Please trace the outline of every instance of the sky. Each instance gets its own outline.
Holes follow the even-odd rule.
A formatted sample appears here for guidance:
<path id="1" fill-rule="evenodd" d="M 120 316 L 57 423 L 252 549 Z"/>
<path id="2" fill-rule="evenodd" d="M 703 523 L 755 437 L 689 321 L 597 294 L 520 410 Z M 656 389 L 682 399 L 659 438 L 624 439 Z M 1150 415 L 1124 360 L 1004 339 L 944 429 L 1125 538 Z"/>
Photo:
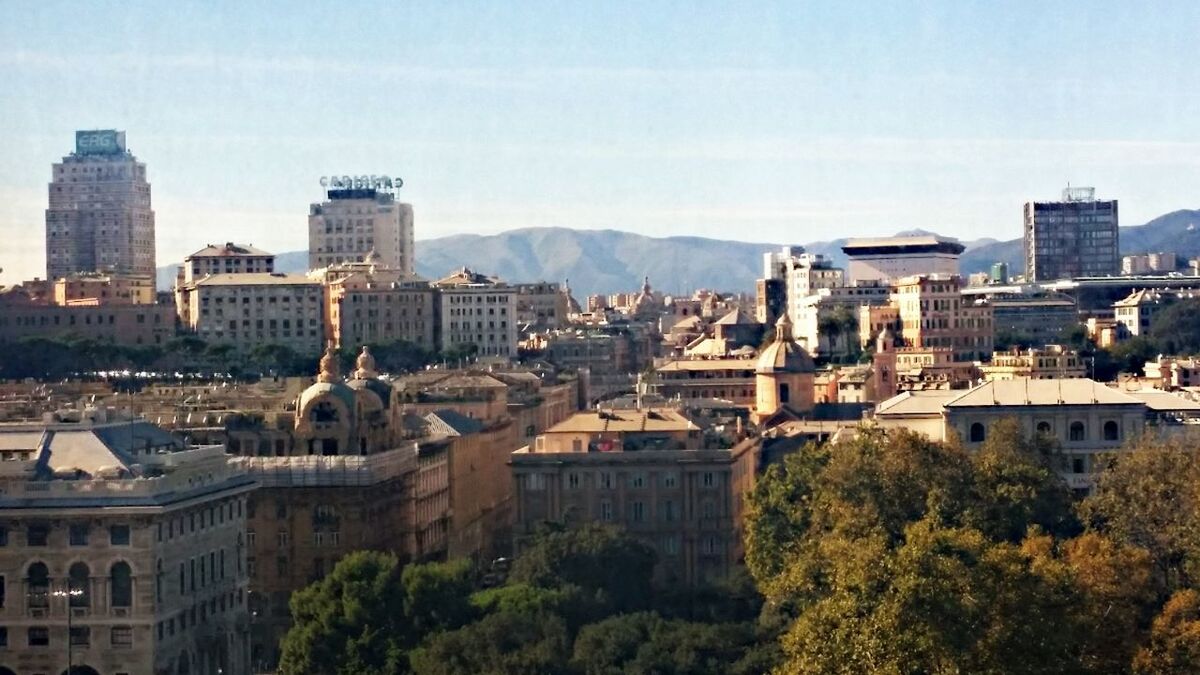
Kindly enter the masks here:
<path id="1" fill-rule="evenodd" d="M 44 275 L 44 215 L 51 164 L 73 149 L 75 129 L 125 129 L 129 148 L 148 168 L 156 217 L 158 263 L 170 264 L 211 242 L 238 241 L 276 252 L 306 249 L 308 204 L 322 199 L 319 177 L 331 174 L 384 174 L 404 177 L 403 199 L 414 205 L 417 239 L 543 226 L 620 229 L 656 236 L 689 235 L 781 244 L 890 234 L 915 227 L 965 239 L 1020 237 L 1023 201 L 1056 198 L 1066 184 L 1095 186 L 1099 197 L 1120 199 L 1122 225 L 1138 224 L 1172 210 L 1200 207 L 1200 68 L 1195 67 L 1200 2 L 1033 2 L 607 2 L 171 3 L 134 1 L 73 3 L 0 1 L 0 281 L 5 284 Z"/>

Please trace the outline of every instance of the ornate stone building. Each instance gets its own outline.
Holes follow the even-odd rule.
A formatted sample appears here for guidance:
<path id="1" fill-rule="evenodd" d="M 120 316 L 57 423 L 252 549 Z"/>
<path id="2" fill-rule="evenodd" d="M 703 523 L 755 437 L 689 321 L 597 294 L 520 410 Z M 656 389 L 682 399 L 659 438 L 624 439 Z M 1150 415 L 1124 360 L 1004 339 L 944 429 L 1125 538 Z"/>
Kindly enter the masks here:
<path id="1" fill-rule="evenodd" d="M 0 673 L 62 673 L 73 663 L 76 673 L 188 675 L 198 673 L 249 674 L 245 550 L 246 501 L 254 480 L 233 469 L 220 446 L 187 446 L 159 428 L 143 421 L 113 420 L 105 408 L 86 411 L 54 415 L 45 423 L 0 424 L 0 635 Z"/>

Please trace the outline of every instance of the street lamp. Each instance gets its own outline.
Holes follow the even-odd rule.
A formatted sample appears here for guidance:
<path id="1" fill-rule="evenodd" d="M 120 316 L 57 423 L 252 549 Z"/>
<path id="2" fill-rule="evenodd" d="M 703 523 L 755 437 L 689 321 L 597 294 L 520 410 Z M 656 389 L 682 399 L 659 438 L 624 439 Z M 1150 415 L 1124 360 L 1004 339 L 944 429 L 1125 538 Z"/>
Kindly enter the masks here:
<path id="1" fill-rule="evenodd" d="M 68 634 L 66 643 L 67 647 L 68 667 L 66 671 L 67 675 L 73 675 L 72 650 L 72 618 L 73 612 L 69 598 L 80 597 L 84 595 L 84 590 L 80 588 L 72 588 L 69 585 L 57 590 L 51 591 L 50 595 L 54 597 L 68 598 L 67 605 L 67 620 Z"/>

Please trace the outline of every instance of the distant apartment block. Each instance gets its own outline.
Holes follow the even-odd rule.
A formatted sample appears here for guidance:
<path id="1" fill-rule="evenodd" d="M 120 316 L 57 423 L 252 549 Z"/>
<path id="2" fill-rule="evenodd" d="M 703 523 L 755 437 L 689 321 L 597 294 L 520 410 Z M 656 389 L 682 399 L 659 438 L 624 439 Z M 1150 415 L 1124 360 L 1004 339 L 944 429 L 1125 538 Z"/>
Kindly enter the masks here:
<path id="1" fill-rule="evenodd" d="M 993 307 L 963 297 L 961 290 L 965 287 L 959 275 L 915 275 L 898 281 L 893 301 L 898 306 L 902 338 L 907 346 L 921 348 L 948 348 L 952 350 L 954 361 L 962 362 L 988 359 L 992 353 L 994 337 Z"/>
<path id="2" fill-rule="evenodd" d="M 1095 199 L 1095 188 L 1065 188 L 1061 202 L 1027 202 L 1024 207 L 1024 249 L 1027 280 L 1036 282 L 1081 277 L 1096 277 L 1117 275 L 1120 271 L 1118 202 L 1114 200 L 1101 201 Z"/>
<path id="3" fill-rule="evenodd" d="M 210 244 L 186 257 L 179 271 L 179 284 L 191 283 L 205 276 L 220 274 L 261 273 L 274 273 L 275 255 L 248 245 L 242 245 L 230 242 L 218 245 Z"/>
<path id="4" fill-rule="evenodd" d="M 386 266 L 407 275 L 414 274 L 414 234 L 412 205 L 397 201 L 391 189 L 355 188 L 327 190 L 327 201 L 311 205 L 309 215 L 309 269 L 316 269 L 343 262 L 362 262 L 371 251 L 375 251 Z"/>
<path id="5" fill-rule="evenodd" d="M 257 346 L 273 344 L 287 346 L 304 356 L 315 356 L 320 353 L 324 338 L 324 290 L 321 282 L 298 274 L 260 273 L 221 274 L 204 277 L 178 290 L 180 318 L 183 324 L 206 342 L 232 345 L 245 353 Z"/>
<path id="6" fill-rule="evenodd" d="M 126 148 L 124 131 L 112 130 L 76 131 L 76 150 L 53 165 L 46 218 L 46 262 L 47 278 L 53 280 L 78 272 L 118 272 L 153 276 L 155 272 L 155 222 L 145 164 L 138 161 Z"/>
<path id="7" fill-rule="evenodd" d="M 1155 252 L 1149 253 L 1123 256 L 1121 266 L 1121 274 L 1128 276 L 1169 273 L 1175 272 L 1178 265 L 1177 257 L 1174 252 Z"/>
<path id="8" fill-rule="evenodd" d="M 379 266 L 378 254 L 371 253 L 363 263 L 340 263 L 326 269 L 326 338 L 339 348 L 355 349 L 361 345 L 403 341 L 428 349 L 435 348 L 435 329 L 437 324 L 435 291 L 426 280 L 402 273 L 398 270 Z"/>
<path id="9" fill-rule="evenodd" d="M 512 287 L 496 278 L 480 274 L 465 267 L 434 283 L 439 292 L 440 328 L 440 349 L 445 350 L 474 346 L 481 357 L 515 357 L 517 353 L 516 294 Z"/>

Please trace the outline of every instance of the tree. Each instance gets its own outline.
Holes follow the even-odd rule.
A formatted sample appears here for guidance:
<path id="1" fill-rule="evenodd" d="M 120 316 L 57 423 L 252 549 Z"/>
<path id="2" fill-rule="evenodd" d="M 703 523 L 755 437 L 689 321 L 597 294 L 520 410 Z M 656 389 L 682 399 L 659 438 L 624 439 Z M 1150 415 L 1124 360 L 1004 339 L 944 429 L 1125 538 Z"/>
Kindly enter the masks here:
<path id="1" fill-rule="evenodd" d="M 1117 343 L 1110 348 L 1109 352 L 1120 372 L 1141 373 L 1147 361 L 1154 359 L 1163 347 L 1161 342 L 1157 339 L 1138 336 Z M 1173 349 L 1167 348 L 1168 352 L 1175 353 Z"/>
<path id="2" fill-rule="evenodd" d="M 460 629 L 435 635 L 411 654 L 413 672 L 419 675 L 539 675 L 565 671 L 570 649 L 569 635 L 562 619 L 552 614 L 528 614 L 516 612 L 497 612 Z"/>
<path id="3" fill-rule="evenodd" d="M 1152 319 L 1148 333 L 1149 340 L 1158 345 L 1164 353 L 1177 354 L 1188 354 L 1200 352 L 1200 299 L 1180 299 L 1159 310 Z"/>
<path id="4" fill-rule="evenodd" d="M 512 566 L 510 580 L 515 583 L 523 583 L 550 589 L 572 586 L 582 589 L 602 607 L 615 612 L 631 611 L 644 608 L 652 595 L 652 575 L 657 560 L 653 548 L 614 528 L 593 523 L 574 528 L 547 525 L 533 537 Z"/>
<path id="5" fill-rule="evenodd" d="M 1200 671 L 1200 591 L 1185 589 L 1174 594 L 1166 604 L 1161 613 L 1153 622 L 1149 644 L 1140 649 L 1133 662 L 1133 672 L 1139 675 L 1173 675 Z"/>
<path id="6" fill-rule="evenodd" d="M 743 624 L 713 624 L 664 619 L 655 613 L 644 612 L 617 616 L 583 627 L 575 641 L 571 664 L 580 675 L 651 675 L 657 673 L 673 673 L 681 675 L 723 675 L 734 670 L 755 638 L 749 627 Z"/>
<path id="7" fill-rule="evenodd" d="M 282 654 L 279 671 L 284 674 L 322 673 L 378 675 L 407 672 L 404 650 L 413 637 L 402 611 L 396 610 L 404 607 L 404 590 L 400 582 L 400 563 L 394 555 L 371 552 L 356 552 L 344 557 L 324 579 L 293 594 L 291 602 L 293 625 L 281 642 Z"/>
<path id="8" fill-rule="evenodd" d="M 282 641 L 281 673 L 351 673 L 385 674 L 409 672 L 408 652 L 428 636 L 459 628 L 475 618 L 475 611 L 469 602 L 469 566 L 464 561 L 403 566 L 394 555 L 361 550 L 344 557 L 325 578 L 293 594 L 291 602 L 293 625 Z"/>
<path id="9" fill-rule="evenodd" d="M 1016 543 L 1025 538 L 1029 526 L 1036 526 L 1057 535 L 1070 535 L 1078 532 L 1079 526 L 1072 512 L 1070 490 L 1054 469 L 1057 448 L 1051 440 L 1037 435 L 1024 436 L 1016 419 L 1004 419 L 993 423 L 982 446 L 972 454 L 974 495 L 964 521 L 995 539 Z"/>
<path id="10" fill-rule="evenodd" d="M 1188 449 L 1177 441 L 1169 443 L 1145 438 L 1128 450 L 1110 457 L 1097 479 L 1093 494 L 1080 503 L 1080 514 L 1090 529 L 1107 535 L 1117 542 L 1145 549 L 1151 556 L 1160 586 L 1166 594 L 1196 582 L 1200 555 L 1200 464 L 1195 449 Z"/>

